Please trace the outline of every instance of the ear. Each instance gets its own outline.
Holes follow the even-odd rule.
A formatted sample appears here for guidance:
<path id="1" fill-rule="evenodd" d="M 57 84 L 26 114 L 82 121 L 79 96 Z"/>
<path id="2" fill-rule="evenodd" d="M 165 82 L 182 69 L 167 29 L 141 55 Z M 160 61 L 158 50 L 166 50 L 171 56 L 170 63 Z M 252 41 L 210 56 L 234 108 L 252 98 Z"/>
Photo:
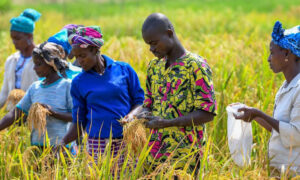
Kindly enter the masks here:
<path id="1" fill-rule="evenodd" d="M 171 39 L 173 37 L 174 33 L 171 29 L 168 29 L 167 32 L 168 35 Z"/>
<path id="2" fill-rule="evenodd" d="M 28 39 L 33 40 L 33 34 L 27 33 L 25 33 L 25 35 Z"/>
<path id="3" fill-rule="evenodd" d="M 94 53 L 92 54 L 97 54 L 98 50 L 98 48 L 91 46 L 89 46 L 90 50 L 90 52 Z"/>

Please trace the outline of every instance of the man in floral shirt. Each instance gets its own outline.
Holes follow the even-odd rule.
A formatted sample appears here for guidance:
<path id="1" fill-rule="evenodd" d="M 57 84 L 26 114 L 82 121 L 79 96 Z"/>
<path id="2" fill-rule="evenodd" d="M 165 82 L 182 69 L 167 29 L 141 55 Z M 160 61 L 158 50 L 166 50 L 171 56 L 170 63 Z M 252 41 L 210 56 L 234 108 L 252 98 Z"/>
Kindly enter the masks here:
<path id="1" fill-rule="evenodd" d="M 142 28 L 143 39 L 150 47 L 150 51 L 158 58 L 151 61 L 148 66 L 145 99 L 143 112 L 149 112 L 143 117 L 150 120 L 145 126 L 151 129 L 152 135 L 148 146 L 153 146 L 147 159 L 148 163 L 153 169 L 163 162 L 168 162 L 172 165 L 176 164 L 176 169 L 183 169 L 188 166 L 189 171 L 197 173 L 200 164 L 201 152 L 201 148 L 204 144 L 203 137 L 204 123 L 212 121 L 215 115 L 216 107 L 216 103 L 213 86 L 211 69 L 203 58 L 186 50 L 181 44 L 176 35 L 172 24 L 166 16 L 158 13 L 153 13 L 145 21 Z"/>

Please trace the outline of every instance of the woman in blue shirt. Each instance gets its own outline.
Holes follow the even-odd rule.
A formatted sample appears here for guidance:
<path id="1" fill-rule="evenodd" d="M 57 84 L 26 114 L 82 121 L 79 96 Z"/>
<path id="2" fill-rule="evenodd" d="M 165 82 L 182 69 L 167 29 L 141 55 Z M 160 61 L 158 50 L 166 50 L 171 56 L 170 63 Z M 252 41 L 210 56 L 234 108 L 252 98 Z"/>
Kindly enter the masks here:
<path id="1" fill-rule="evenodd" d="M 89 154 L 94 156 L 95 163 L 98 158 L 98 153 L 103 153 L 111 133 L 113 142 L 110 149 L 114 152 L 115 157 L 124 146 L 122 142 L 123 132 L 122 125 L 117 121 L 126 116 L 131 119 L 141 108 L 144 98 L 144 93 L 141 87 L 136 73 L 129 64 L 122 62 L 115 61 L 109 57 L 100 54 L 100 48 L 103 44 L 102 34 L 99 26 L 91 26 L 89 27 L 81 27 L 76 29 L 76 33 L 69 35 L 69 41 L 72 45 L 72 51 L 84 71 L 75 77 L 72 82 L 71 90 L 71 94 L 73 101 L 73 108 L 72 110 L 73 122 L 68 132 L 60 144 L 64 145 L 78 138 L 78 129 L 81 130 L 80 126 L 84 127 L 88 135 L 88 139 L 87 146 Z M 123 162 L 122 155 L 118 161 L 119 167 Z"/>

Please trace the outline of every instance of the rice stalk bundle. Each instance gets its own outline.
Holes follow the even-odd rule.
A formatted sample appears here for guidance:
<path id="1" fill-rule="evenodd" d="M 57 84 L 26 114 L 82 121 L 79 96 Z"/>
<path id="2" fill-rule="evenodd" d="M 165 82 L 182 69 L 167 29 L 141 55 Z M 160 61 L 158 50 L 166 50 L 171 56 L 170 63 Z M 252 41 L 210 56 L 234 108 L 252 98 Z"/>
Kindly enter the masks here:
<path id="1" fill-rule="evenodd" d="M 24 91 L 20 89 L 13 89 L 9 94 L 9 95 L 6 102 L 6 109 L 7 111 L 11 111 L 16 105 L 24 96 L 25 95 L 25 91 Z"/>
<path id="2" fill-rule="evenodd" d="M 46 117 L 51 114 L 50 111 L 43 106 L 39 103 L 34 103 L 31 107 L 29 111 L 28 118 L 28 125 L 30 130 L 32 130 L 32 127 L 34 127 L 34 129 L 38 130 L 39 137 L 40 139 L 41 135 L 45 133 L 46 129 Z"/>
<path id="3" fill-rule="evenodd" d="M 146 128 L 144 124 L 147 120 L 145 119 L 139 119 L 135 118 L 134 120 L 125 124 L 123 128 L 123 138 L 126 143 L 131 146 L 131 150 L 132 149 L 134 154 L 139 155 L 140 152 L 144 146 L 147 142 L 147 132 Z"/>

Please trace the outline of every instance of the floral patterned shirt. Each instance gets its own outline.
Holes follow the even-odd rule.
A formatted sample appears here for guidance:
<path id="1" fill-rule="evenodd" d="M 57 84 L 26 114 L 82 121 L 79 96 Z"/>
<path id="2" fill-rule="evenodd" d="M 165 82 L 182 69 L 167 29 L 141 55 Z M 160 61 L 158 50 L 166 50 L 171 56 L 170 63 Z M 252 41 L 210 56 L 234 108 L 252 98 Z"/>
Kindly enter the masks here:
<path id="1" fill-rule="evenodd" d="M 148 66 L 146 86 L 147 90 L 145 94 L 144 106 L 151 109 L 153 116 L 159 116 L 165 119 L 173 119 L 187 114 L 197 110 L 202 110 L 215 114 L 216 110 L 216 103 L 212 79 L 212 72 L 205 59 L 195 54 L 186 51 L 186 54 L 177 60 L 166 69 L 166 60 L 152 60 Z M 198 150 L 203 144 L 203 135 L 204 125 L 192 127 L 170 127 L 152 131 L 152 136 L 150 140 L 149 146 L 153 145 L 150 154 L 150 164 L 157 160 L 161 162 L 165 161 L 172 152 L 177 157 L 182 157 L 184 153 L 187 153 L 187 148 L 192 150 L 191 145 Z M 180 166 L 180 162 L 176 164 Z M 183 166 L 186 163 L 182 162 Z"/>

